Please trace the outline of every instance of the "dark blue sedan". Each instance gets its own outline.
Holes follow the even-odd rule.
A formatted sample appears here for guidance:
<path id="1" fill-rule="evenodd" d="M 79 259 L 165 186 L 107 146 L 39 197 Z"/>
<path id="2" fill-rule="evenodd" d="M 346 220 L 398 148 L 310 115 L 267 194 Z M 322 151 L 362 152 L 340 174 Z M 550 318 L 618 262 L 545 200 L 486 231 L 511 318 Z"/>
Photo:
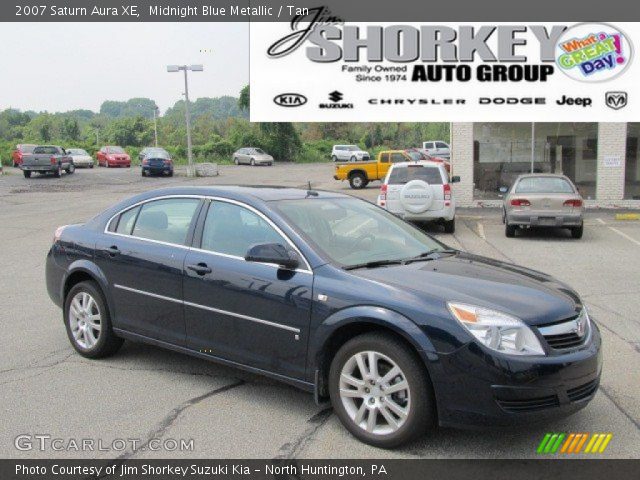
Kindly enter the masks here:
<path id="1" fill-rule="evenodd" d="M 455 250 L 372 204 L 342 194 L 273 187 L 198 187 L 167 189 L 144 193 L 114 206 L 84 224 L 59 227 L 47 259 L 46 277 L 49 296 L 62 308 L 66 330 L 73 347 L 84 357 L 99 358 L 115 353 L 125 339 L 144 342 L 273 377 L 314 393 L 317 400 L 329 397 L 340 420 L 359 440 L 390 449 L 413 439 L 438 425 L 506 425 L 568 415 L 586 406 L 597 390 L 601 369 L 600 334 L 577 293 L 567 285 L 540 272 Z"/>

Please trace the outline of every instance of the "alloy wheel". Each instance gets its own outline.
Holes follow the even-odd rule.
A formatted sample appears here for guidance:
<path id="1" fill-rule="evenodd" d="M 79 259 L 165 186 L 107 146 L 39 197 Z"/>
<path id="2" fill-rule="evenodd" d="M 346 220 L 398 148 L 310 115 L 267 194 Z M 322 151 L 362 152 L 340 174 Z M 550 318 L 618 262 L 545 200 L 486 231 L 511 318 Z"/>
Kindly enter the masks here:
<path id="1" fill-rule="evenodd" d="M 73 298 L 69 307 L 69 325 L 75 342 L 83 349 L 90 349 L 94 347 L 98 341 L 100 337 L 102 326 L 102 318 L 100 310 L 97 303 L 93 297 L 85 291 L 79 291 Z"/>
<path id="2" fill-rule="evenodd" d="M 339 386 L 340 398 L 347 414 L 354 423 L 364 431 L 377 435 L 386 435 L 396 432 L 407 420 L 411 406 L 411 396 L 410 387 L 405 375 L 397 364 L 387 356 L 375 351 L 365 351 L 357 353 L 348 359 L 341 371 Z"/>

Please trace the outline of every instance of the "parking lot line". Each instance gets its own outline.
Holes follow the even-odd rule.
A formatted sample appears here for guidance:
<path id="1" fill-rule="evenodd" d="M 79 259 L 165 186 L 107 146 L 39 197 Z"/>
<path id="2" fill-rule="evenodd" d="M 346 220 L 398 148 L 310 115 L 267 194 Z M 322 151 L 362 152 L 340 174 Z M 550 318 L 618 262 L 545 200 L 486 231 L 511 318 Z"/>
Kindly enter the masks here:
<path id="1" fill-rule="evenodd" d="M 607 226 L 607 228 L 616 233 L 624 238 L 628 239 L 628 240 L 637 245 L 640 246 L 640 241 L 639 241 L 618 229 L 614 227 L 608 225 L 600 218 L 595 219 L 602 224 Z"/>

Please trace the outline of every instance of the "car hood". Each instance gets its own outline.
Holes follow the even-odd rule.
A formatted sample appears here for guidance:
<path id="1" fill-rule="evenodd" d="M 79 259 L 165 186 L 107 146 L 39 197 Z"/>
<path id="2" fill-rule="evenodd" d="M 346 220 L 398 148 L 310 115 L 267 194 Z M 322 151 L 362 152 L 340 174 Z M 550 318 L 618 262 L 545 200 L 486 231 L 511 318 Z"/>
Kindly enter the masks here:
<path id="1" fill-rule="evenodd" d="M 567 319 L 576 315 L 582 308 L 581 300 L 575 291 L 565 284 L 546 274 L 515 265 L 488 258 L 460 252 L 454 255 L 446 254 L 437 259 L 412 263 L 408 265 L 355 270 L 351 272 L 359 276 L 391 285 L 397 288 L 411 291 L 428 302 L 453 301 L 486 307 L 512 315 L 531 325 L 540 325 Z"/>

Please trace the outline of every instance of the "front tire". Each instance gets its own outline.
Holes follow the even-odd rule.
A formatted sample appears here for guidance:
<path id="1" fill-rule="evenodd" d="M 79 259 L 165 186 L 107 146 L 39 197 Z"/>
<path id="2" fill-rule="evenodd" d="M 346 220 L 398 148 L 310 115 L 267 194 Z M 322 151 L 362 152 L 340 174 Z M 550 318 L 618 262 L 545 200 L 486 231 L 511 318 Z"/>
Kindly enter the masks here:
<path id="1" fill-rule="evenodd" d="M 257 165 L 256 164 L 255 159 L 252 158 L 250 161 L 250 165 L 253 166 Z"/>
<path id="2" fill-rule="evenodd" d="M 352 156 L 350 159 L 351 162 L 356 162 L 357 160 L 355 156 Z"/>
<path id="3" fill-rule="evenodd" d="M 358 336 L 345 343 L 336 354 L 331 364 L 329 376 L 329 391 L 334 410 L 345 427 L 358 439 L 373 446 L 384 448 L 394 448 L 416 439 L 435 426 L 435 404 L 431 384 L 426 371 L 417 355 L 398 339 L 378 332 Z"/>
<path id="4" fill-rule="evenodd" d="M 73 174 L 75 171 L 75 166 L 74 164 L 70 164 L 66 170 L 66 173 L 69 174 Z"/>
<path id="5" fill-rule="evenodd" d="M 102 358 L 114 354 L 121 346 L 124 341 L 113 333 L 110 316 L 103 294 L 96 283 L 92 281 L 87 281 L 76 284 L 69 292 L 65 300 L 64 309 L 64 320 L 68 337 L 75 350 L 81 355 L 88 358 Z"/>

